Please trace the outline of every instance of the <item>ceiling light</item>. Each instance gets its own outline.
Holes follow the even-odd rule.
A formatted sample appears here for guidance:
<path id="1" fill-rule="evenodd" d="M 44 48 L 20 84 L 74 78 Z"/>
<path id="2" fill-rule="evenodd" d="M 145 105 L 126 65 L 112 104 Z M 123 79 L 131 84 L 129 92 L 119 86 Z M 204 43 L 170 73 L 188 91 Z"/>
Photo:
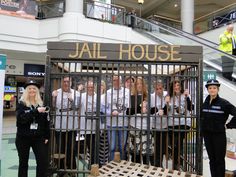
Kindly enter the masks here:
<path id="1" fill-rule="evenodd" d="M 138 0 L 138 2 L 139 4 L 143 4 L 144 2 L 144 0 Z"/>
<path id="2" fill-rule="evenodd" d="M 174 5 L 175 8 L 179 6 L 178 5 L 177 3 L 175 4 Z"/>

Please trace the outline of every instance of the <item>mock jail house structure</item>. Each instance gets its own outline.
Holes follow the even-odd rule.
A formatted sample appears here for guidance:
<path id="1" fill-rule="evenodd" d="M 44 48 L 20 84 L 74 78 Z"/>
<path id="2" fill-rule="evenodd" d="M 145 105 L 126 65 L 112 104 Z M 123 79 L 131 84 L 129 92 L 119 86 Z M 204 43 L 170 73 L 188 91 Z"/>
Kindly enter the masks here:
<path id="1" fill-rule="evenodd" d="M 199 175 L 202 173 L 202 142 L 199 129 L 200 119 L 200 104 L 202 100 L 202 48 L 197 46 L 152 45 L 132 44 L 91 43 L 85 42 L 77 43 L 61 42 L 48 42 L 45 88 L 49 88 L 45 94 L 45 101 L 51 108 L 50 114 L 51 126 L 50 154 L 49 159 L 53 173 L 62 174 L 72 174 L 86 176 L 90 174 L 91 166 L 97 164 L 101 169 L 113 161 L 115 152 L 119 152 L 123 163 L 136 164 L 164 169 L 186 172 Z"/>

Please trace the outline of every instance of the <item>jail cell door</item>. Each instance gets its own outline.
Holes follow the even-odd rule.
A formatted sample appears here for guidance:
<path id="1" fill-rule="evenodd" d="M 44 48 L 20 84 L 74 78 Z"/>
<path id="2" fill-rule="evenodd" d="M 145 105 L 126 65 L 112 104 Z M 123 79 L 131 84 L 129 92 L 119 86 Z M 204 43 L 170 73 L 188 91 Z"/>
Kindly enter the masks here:
<path id="1" fill-rule="evenodd" d="M 89 173 L 91 165 L 99 162 L 100 125 L 101 124 L 100 113 L 100 89 L 101 81 L 100 76 L 95 75 L 94 73 L 88 74 L 78 72 L 73 74 L 63 73 L 51 74 L 50 86 L 52 91 L 52 101 L 51 105 L 52 109 L 51 114 L 51 123 L 52 121 L 51 129 L 50 156 L 51 168 L 52 166 L 58 175 L 67 173 L 72 174 L 78 173 L 84 174 Z"/>

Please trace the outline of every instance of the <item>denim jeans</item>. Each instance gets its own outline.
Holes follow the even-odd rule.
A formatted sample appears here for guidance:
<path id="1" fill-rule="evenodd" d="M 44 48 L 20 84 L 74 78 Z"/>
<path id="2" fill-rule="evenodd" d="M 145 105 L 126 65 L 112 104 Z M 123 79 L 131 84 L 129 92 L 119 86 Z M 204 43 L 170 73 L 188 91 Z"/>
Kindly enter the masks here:
<path id="1" fill-rule="evenodd" d="M 124 160 L 127 158 L 126 155 L 126 149 L 127 137 L 127 127 L 109 127 L 108 125 L 108 140 L 110 148 L 110 155 L 109 160 L 113 160 L 114 158 L 114 154 L 116 150 L 118 144 L 118 147 L 120 154 L 121 159 Z M 122 129 L 122 128 L 126 129 L 126 130 L 113 130 L 117 128 Z"/>

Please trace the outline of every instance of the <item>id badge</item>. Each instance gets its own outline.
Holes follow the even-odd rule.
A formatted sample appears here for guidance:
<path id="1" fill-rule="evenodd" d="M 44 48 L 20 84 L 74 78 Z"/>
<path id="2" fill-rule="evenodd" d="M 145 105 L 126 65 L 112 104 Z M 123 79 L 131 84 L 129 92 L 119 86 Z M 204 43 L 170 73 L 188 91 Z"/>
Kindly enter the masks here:
<path id="1" fill-rule="evenodd" d="M 33 123 L 30 125 L 30 129 L 33 130 L 37 130 L 38 128 L 38 123 Z"/>

